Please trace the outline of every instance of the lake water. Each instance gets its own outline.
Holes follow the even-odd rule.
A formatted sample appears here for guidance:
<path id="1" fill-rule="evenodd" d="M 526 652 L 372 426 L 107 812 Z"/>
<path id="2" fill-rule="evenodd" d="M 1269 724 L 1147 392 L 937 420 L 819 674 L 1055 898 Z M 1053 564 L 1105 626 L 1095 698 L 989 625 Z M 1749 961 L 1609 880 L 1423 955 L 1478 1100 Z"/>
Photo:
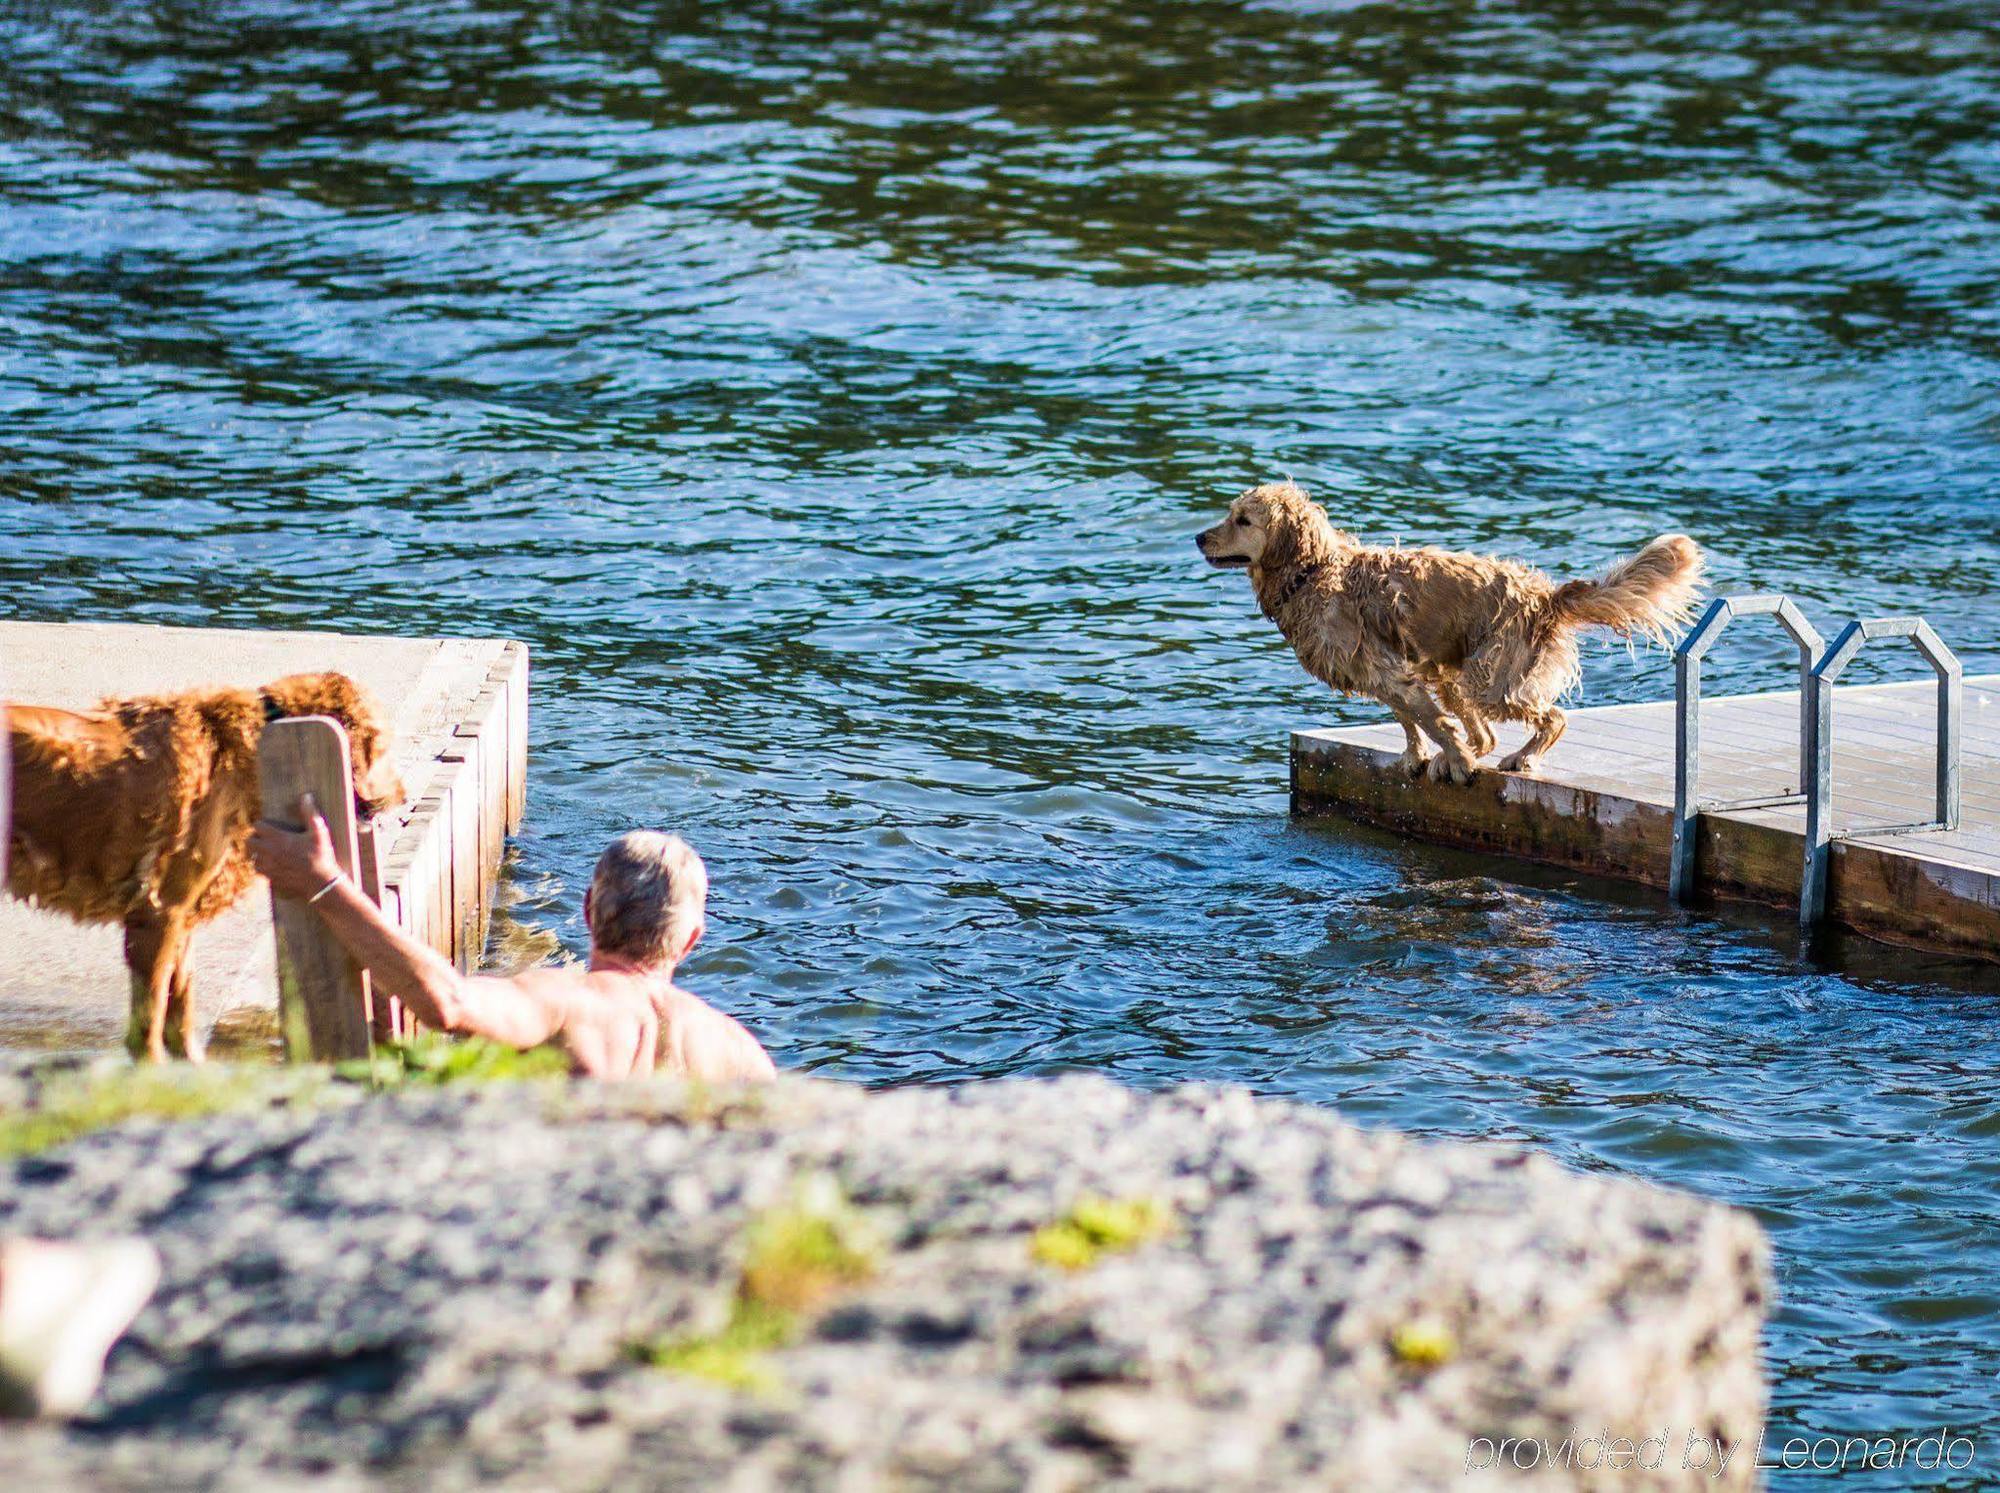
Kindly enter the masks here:
<path id="1" fill-rule="evenodd" d="M 1371 718 L 1305 679 L 1234 577 L 1204 570 L 1189 540 L 1241 486 L 1290 472 L 1368 537 L 1479 547 L 1578 572 L 1671 527 L 1700 537 L 1723 583 L 1792 590 L 1824 624 L 1861 611 L 1924 610 L 1973 668 L 2000 668 L 2000 21 L 1984 3 L 859 5 L 83 4 L 0 4 L 0 581 L 10 615 L 523 637 L 536 651 L 533 785 L 509 949 L 581 945 L 580 890 L 597 848 L 635 822 L 680 826 L 710 860 L 713 930 L 687 981 L 745 1018 L 786 1065 L 878 1084 L 1090 1069 L 1143 1085 L 1222 1079 L 1431 1135 L 1499 1137 L 1753 1208 L 1775 1237 L 1783 1302 L 1768 1339 L 1778 1432 L 1966 1430 L 1980 1438 L 1967 1488 L 2000 1476 L 1999 978 L 1976 967 L 1850 943 L 1834 964 L 1801 963 L 1777 915 L 1673 916 L 1656 894 L 1286 820 L 1284 743 L 1290 726 Z M 1660 697 L 1661 658 L 1592 653 L 1585 704 Z M 1710 674 L 1717 692 L 1785 683 L 1778 650 L 1733 640 Z"/>

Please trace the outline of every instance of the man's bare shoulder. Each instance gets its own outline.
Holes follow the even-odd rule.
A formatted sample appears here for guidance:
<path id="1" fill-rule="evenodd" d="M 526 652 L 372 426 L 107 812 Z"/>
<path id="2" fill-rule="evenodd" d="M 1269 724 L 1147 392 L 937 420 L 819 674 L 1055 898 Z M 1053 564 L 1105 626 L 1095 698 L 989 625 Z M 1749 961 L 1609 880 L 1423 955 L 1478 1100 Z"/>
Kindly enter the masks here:
<path id="1" fill-rule="evenodd" d="M 775 1067 L 761 1043 L 735 1019 L 689 991 L 672 984 L 654 998 L 660 1021 L 660 1052 L 667 1067 L 687 1075 L 722 1082 L 760 1081 L 775 1077 Z"/>
<path id="2" fill-rule="evenodd" d="M 558 1020 L 584 988 L 579 977 L 583 971 L 554 967 L 536 967 L 506 975 L 484 974 L 466 977 L 461 984 L 462 996 L 475 1011 L 522 1005 L 551 1012 L 551 1018 Z"/>
<path id="3" fill-rule="evenodd" d="M 559 965 L 538 965 L 506 976 L 481 977 L 510 984 L 522 993 L 539 997 L 565 999 L 596 996 L 618 999 L 636 994 L 638 983 L 629 975 L 618 972 L 591 970 L 581 964 Z"/>
<path id="4" fill-rule="evenodd" d="M 481 988 L 509 996 L 545 1011 L 560 1028 L 597 1018 L 622 1008 L 645 1007 L 646 999 L 641 983 L 616 972 L 594 971 L 580 965 L 542 965 L 504 976 L 478 976 L 466 983 L 475 996 Z"/>

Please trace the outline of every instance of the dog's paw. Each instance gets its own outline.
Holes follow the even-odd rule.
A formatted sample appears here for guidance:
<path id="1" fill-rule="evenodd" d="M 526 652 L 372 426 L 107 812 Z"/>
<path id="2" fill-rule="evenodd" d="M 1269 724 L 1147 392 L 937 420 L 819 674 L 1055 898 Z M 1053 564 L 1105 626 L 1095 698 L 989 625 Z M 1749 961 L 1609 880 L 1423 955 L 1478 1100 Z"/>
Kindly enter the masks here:
<path id="1" fill-rule="evenodd" d="M 1434 759 L 1419 753 L 1406 750 L 1398 756 L 1394 765 L 1396 769 L 1405 775 L 1415 779 L 1425 775 L 1427 764 Z"/>
<path id="2" fill-rule="evenodd" d="M 1468 784 L 1473 780 L 1476 770 L 1470 762 L 1455 762 L 1448 756 L 1441 754 L 1430 760 L 1426 772 L 1430 781 L 1439 783 L 1450 782 L 1461 786 Z"/>
<path id="3" fill-rule="evenodd" d="M 1516 752 L 1502 759 L 1497 765 L 1500 771 L 1510 773 L 1531 773 L 1537 764 L 1535 758 L 1530 757 L 1523 752 Z"/>

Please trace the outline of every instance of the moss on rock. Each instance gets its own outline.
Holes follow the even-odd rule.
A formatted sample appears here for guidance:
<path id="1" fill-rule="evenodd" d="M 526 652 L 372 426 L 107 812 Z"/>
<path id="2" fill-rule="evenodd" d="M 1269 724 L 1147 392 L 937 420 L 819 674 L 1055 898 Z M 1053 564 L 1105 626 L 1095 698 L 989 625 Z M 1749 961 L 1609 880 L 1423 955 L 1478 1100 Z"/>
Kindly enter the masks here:
<path id="1" fill-rule="evenodd" d="M 278 1101 L 304 1101 L 325 1077 L 308 1069 L 280 1075 L 268 1069 L 224 1066 L 134 1066 L 119 1058 L 80 1065 L 54 1064 L 34 1081 L 0 1097 L 0 1158 L 38 1154 L 96 1131 L 140 1120 L 187 1120 Z"/>
<path id="2" fill-rule="evenodd" d="M 1142 1197 L 1122 1199 L 1086 1198 L 1079 1200 L 1063 1217 L 1035 1231 L 1029 1248 L 1036 1261 L 1069 1270 L 1083 1270 L 1097 1263 L 1104 1254 L 1130 1251 L 1167 1233 L 1172 1225 L 1172 1210 L 1156 1199 Z"/>
<path id="3" fill-rule="evenodd" d="M 797 1340 L 803 1321 L 842 1287 L 874 1276 L 883 1250 L 878 1234 L 863 1214 L 849 1205 L 833 1178 L 817 1174 L 796 1185 L 792 1202 L 754 1217 L 745 1233 L 745 1259 L 726 1323 L 714 1332 L 681 1334 L 631 1345 L 632 1356 L 656 1367 L 740 1389 L 769 1392 L 781 1382 L 764 1356 Z"/>

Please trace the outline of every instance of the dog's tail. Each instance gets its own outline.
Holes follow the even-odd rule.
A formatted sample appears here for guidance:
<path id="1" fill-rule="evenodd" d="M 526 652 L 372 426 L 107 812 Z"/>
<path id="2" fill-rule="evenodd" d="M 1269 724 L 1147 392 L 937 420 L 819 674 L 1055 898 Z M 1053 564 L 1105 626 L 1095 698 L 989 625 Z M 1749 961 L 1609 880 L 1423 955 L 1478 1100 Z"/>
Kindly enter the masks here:
<path id="1" fill-rule="evenodd" d="M 1568 582 L 1558 587 L 1548 601 L 1548 616 L 1555 624 L 1576 627 L 1599 624 L 1627 637 L 1638 637 L 1661 646 L 1669 646 L 1675 633 L 1689 622 L 1707 569 L 1700 548 L 1686 535 L 1673 534 L 1656 537 L 1634 555 L 1612 566 L 1600 580 Z"/>

